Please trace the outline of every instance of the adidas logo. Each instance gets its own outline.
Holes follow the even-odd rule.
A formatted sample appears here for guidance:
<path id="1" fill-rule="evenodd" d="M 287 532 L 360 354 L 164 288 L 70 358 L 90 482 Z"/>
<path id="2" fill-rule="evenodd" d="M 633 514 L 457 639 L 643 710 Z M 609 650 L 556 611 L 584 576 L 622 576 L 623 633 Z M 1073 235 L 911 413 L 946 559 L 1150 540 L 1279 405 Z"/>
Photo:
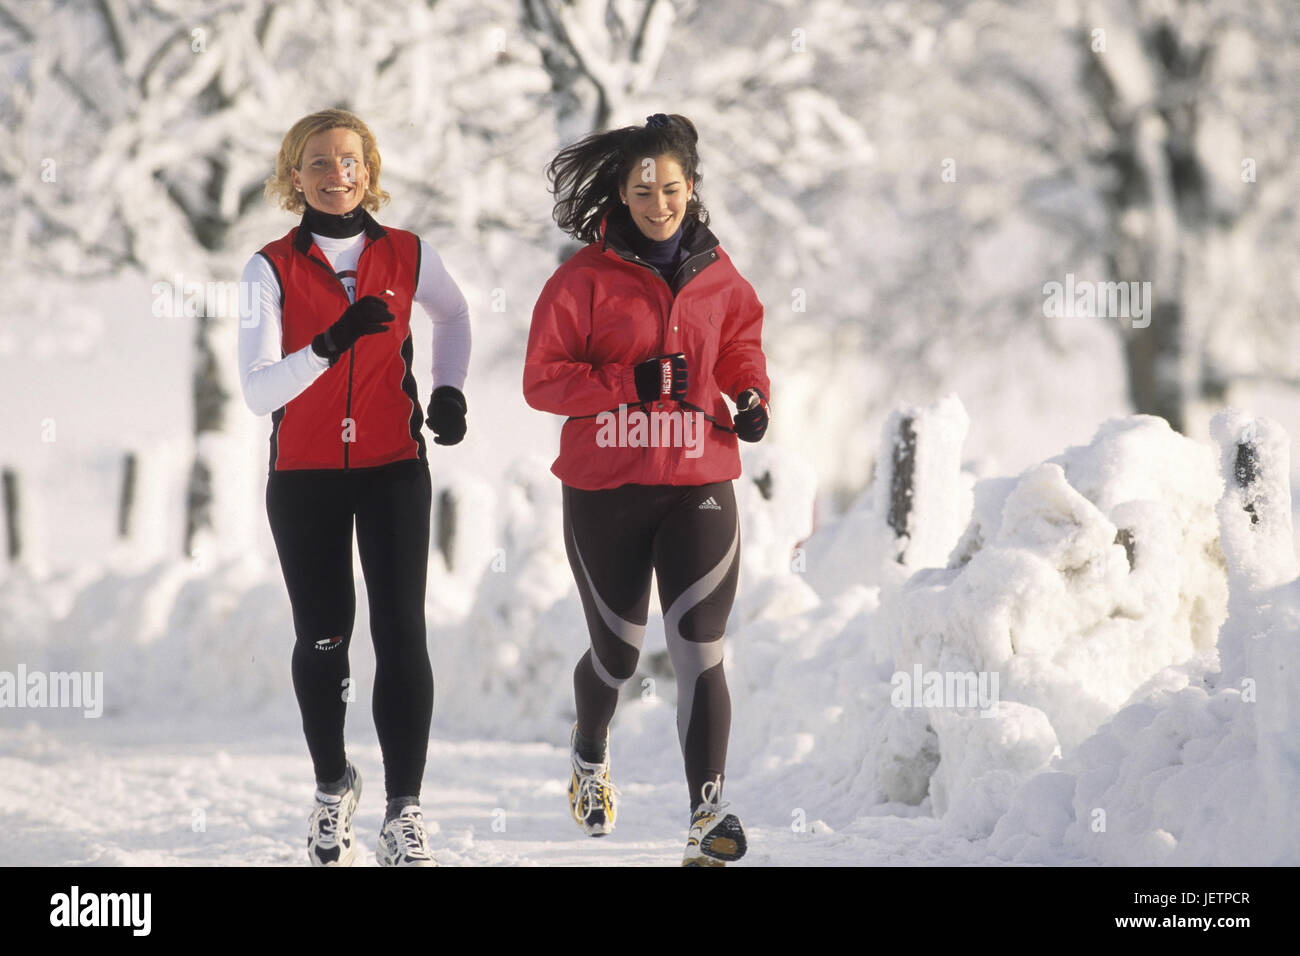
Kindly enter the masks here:
<path id="1" fill-rule="evenodd" d="M 698 510 L 722 510 L 721 506 L 716 501 L 714 497 L 710 496 L 709 498 L 700 504 Z"/>

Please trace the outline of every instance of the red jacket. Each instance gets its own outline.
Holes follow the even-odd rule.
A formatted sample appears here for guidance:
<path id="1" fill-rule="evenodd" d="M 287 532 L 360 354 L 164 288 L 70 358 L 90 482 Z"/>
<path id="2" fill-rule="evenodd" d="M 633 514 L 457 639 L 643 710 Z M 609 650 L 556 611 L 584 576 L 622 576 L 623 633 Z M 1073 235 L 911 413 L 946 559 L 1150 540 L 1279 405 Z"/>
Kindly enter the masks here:
<path id="1" fill-rule="evenodd" d="M 737 478 L 741 474 L 738 443 L 723 393 L 733 398 L 753 386 L 770 399 L 770 386 L 761 345 L 762 307 L 751 285 L 739 274 L 708 228 L 695 221 L 681 239 L 687 256 L 671 284 L 632 252 L 607 219 L 602 224 L 602 241 L 588 244 L 557 269 L 544 287 L 534 308 L 523 377 L 524 397 L 533 408 L 569 417 L 562 428 L 560 453 L 551 469 L 565 484 L 589 491 L 628 484 L 696 485 Z M 633 367 L 650 357 L 684 352 L 688 370 L 688 389 L 684 400 L 641 404 L 636 392 Z M 649 440 L 637 440 L 635 414 L 664 412 L 642 431 Z M 699 431 L 682 430 L 681 413 L 691 413 Z M 617 421 L 620 406 L 626 406 L 624 428 Z"/>
<path id="2" fill-rule="evenodd" d="M 271 471 L 375 467 L 407 459 L 427 460 L 421 429 L 424 420 L 411 368 L 413 349 L 409 331 L 411 305 L 419 273 L 420 241 L 414 233 L 383 227 L 366 215 L 366 244 L 358 260 L 355 296 L 378 295 L 386 302 L 394 318 L 386 332 L 364 336 L 302 393 L 272 414 Z M 335 322 L 350 303 L 343 285 L 307 230 L 299 226 L 261 250 L 276 272 L 281 288 L 282 353 L 288 354 L 309 345 L 314 337 Z"/>

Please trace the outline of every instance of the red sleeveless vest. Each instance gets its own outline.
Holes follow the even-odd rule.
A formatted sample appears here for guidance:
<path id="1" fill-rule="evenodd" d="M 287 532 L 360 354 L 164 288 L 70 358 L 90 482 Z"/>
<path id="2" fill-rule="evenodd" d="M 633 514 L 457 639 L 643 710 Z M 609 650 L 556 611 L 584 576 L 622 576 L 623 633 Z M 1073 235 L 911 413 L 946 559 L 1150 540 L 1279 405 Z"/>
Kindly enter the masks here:
<path id="1" fill-rule="evenodd" d="M 414 233 L 382 227 L 367 215 L 365 244 L 356 267 L 356 299 L 375 294 L 384 300 L 395 318 L 386 332 L 364 336 L 305 390 L 271 415 L 270 464 L 271 471 L 369 468 L 409 459 L 427 460 L 421 429 L 424 417 L 412 371 L 413 347 L 410 332 L 410 312 L 420 267 L 420 241 Z M 285 356 L 309 345 L 314 337 L 334 323 L 350 303 L 343 285 L 308 231 L 300 225 L 259 251 L 275 270 L 281 289 L 281 347 Z"/>

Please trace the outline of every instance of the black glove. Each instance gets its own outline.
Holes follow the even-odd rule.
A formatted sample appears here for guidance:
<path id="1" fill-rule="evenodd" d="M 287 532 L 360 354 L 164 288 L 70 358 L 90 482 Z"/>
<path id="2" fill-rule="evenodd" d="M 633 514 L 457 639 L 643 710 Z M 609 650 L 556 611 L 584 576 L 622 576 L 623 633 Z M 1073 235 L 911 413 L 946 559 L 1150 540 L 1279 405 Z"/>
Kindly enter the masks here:
<path id="1" fill-rule="evenodd" d="M 317 355 L 329 359 L 331 366 L 362 336 L 387 331 L 389 322 L 394 320 L 386 302 L 374 295 L 368 295 L 349 306 L 331 326 L 312 340 L 311 347 Z"/>
<path id="2" fill-rule="evenodd" d="M 466 400 L 462 392 L 453 386 L 443 385 L 433 391 L 428 407 L 426 424 L 435 434 L 435 443 L 442 445 L 453 445 L 459 443 L 466 435 L 466 426 L 465 417 L 467 410 Z"/>
<path id="3" fill-rule="evenodd" d="M 739 439 L 749 442 L 756 442 L 762 439 L 769 423 L 769 414 L 767 400 L 758 388 L 750 388 L 740 394 L 736 399 L 737 411 L 733 421 L 734 431 Z"/>
<path id="4" fill-rule="evenodd" d="M 637 395 L 642 402 L 651 402 L 663 399 L 681 400 L 686 395 L 688 378 L 686 361 L 683 353 L 653 357 L 634 367 L 634 377 Z"/>

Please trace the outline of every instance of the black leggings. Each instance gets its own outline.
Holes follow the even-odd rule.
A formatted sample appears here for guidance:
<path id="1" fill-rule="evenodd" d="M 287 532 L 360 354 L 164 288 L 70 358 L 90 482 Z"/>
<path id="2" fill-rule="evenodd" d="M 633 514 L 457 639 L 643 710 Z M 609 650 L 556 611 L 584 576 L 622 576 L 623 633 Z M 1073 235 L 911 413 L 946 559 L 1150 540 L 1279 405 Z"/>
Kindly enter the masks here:
<path id="1" fill-rule="evenodd" d="M 588 740 L 602 741 L 614 713 L 620 687 L 634 675 L 647 619 L 652 570 L 657 580 L 668 648 L 677 681 L 677 722 L 692 810 L 702 802 L 701 786 L 724 775 L 731 714 L 730 698 L 723 671 L 723 634 L 737 588 L 739 561 L 739 529 L 731 481 L 699 486 L 656 486 L 626 485 L 610 490 L 585 491 L 563 486 L 565 545 L 583 603 L 592 646 L 579 662 L 574 674 L 578 733 Z"/>
<path id="2" fill-rule="evenodd" d="M 269 520 L 291 602 L 296 638 L 292 661 L 293 681 L 317 782 L 337 781 L 346 771 L 343 730 L 349 677 L 348 650 L 354 621 L 355 599 L 352 558 L 352 529 L 355 516 L 357 544 L 368 596 L 376 665 L 372 702 L 374 719 L 383 756 L 387 797 L 419 796 L 426 757 L 433 702 L 433 686 L 424 615 L 430 523 L 431 483 L 427 465 L 415 459 L 376 468 L 351 470 L 273 472 L 268 479 L 266 499 Z"/>

